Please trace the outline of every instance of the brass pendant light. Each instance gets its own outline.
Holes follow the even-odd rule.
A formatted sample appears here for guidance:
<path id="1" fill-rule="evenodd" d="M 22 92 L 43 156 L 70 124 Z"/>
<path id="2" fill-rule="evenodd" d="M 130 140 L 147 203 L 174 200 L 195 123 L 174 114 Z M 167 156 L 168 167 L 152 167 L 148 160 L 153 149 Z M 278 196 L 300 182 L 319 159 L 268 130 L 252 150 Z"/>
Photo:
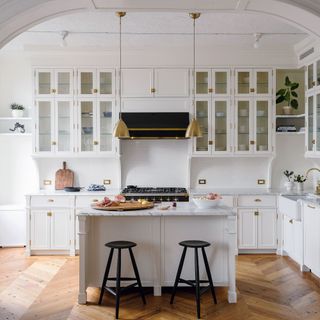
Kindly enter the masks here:
<path id="1" fill-rule="evenodd" d="M 187 138 L 198 137 L 202 137 L 202 133 L 198 122 L 194 116 L 191 122 L 190 122 L 186 131 L 185 137 Z M 193 68 L 194 86 L 195 84 L 196 72 L 195 68 L 196 60 L 196 54 L 195 33 L 195 20 L 199 18 L 201 14 L 199 13 L 189 13 L 189 15 L 193 20 Z M 193 94 L 193 105 L 195 109 L 196 103 L 195 93 L 195 89 L 194 87 Z"/>
<path id="2" fill-rule="evenodd" d="M 120 51 L 119 60 L 119 119 L 115 126 L 113 133 L 113 136 L 119 138 L 119 139 L 126 138 L 130 138 L 130 136 L 128 128 L 124 121 L 123 121 L 121 113 L 121 103 L 122 103 L 121 99 L 122 91 L 121 93 L 122 79 L 122 35 L 121 20 L 126 14 L 126 12 L 118 12 L 116 13 L 120 20 L 119 27 L 120 27 L 119 38 L 119 49 L 120 47 L 119 53 Z"/>

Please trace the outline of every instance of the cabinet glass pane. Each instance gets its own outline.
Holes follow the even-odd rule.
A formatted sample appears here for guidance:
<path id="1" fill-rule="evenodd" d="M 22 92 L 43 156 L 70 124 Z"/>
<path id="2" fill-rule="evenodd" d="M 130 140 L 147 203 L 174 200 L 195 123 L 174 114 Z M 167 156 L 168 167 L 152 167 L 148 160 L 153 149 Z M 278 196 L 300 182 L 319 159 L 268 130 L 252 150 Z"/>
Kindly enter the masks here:
<path id="1" fill-rule="evenodd" d="M 196 118 L 200 126 L 202 133 L 202 137 L 196 138 L 196 151 L 208 151 L 208 126 L 209 122 L 208 115 L 208 101 L 196 101 Z"/>
<path id="2" fill-rule="evenodd" d="M 318 60 L 316 64 L 317 72 L 317 80 L 316 78 L 317 82 L 317 85 L 320 85 L 320 60 Z"/>
<path id="3" fill-rule="evenodd" d="M 111 151 L 112 149 L 112 133 L 113 129 L 112 124 L 112 102 L 108 101 L 102 101 L 104 102 L 100 102 L 100 151 Z"/>
<path id="4" fill-rule="evenodd" d="M 265 71 L 258 71 L 256 74 L 256 86 L 257 94 L 268 94 L 269 92 L 269 73 Z"/>
<path id="5" fill-rule="evenodd" d="M 81 151 L 93 151 L 93 102 L 91 101 L 81 101 L 81 132 Z"/>
<path id="6" fill-rule="evenodd" d="M 197 71 L 196 74 L 196 94 L 208 94 L 209 85 L 209 81 L 208 72 Z"/>
<path id="7" fill-rule="evenodd" d="M 38 75 L 38 94 L 51 94 L 51 73 L 49 72 L 39 72 Z"/>
<path id="8" fill-rule="evenodd" d="M 308 89 L 311 89 L 313 86 L 313 77 L 314 79 L 313 70 L 313 64 L 312 64 L 310 65 L 309 65 L 307 69 L 308 77 Z"/>
<path id="9" fill-rule="evenodd" d="M 250 72 L 248 71 L 240 71 L 242 72 L 238 72 L 238 81 L 237 86 L 239 95 L 240 94 L 249 94 L 250 90 Z"/>
<path id="10" fill-rule="evenodd" d="M 71 93 L 71 78 L 70 80 L 71 74 L 68 72 L 58 72 L 57 75 L 57 93 L 63 95 L 67 95 Z"/>
<path id="11" fill-rule="evenodd" d="M 80 93 L 83 94 L 92 94 L 93 92 L 93 73 L 91 72 L 81 72 L 80 75 Z"/>
<path id="12" fill-rule="evenodd" d="M 314 113 L 313 104 L 313 96 L 309 96 L 311 97 L 308 97 L 308 151 L 313 151 L 313 133 L 314 129 L 313 122 Z"/>
<path id="13" fill-rule="evenodd" d="M 238 109 L 238 133 L 237 131 L 238 137 L 238 150 L 241 151 L 249 151 L 249 132 L 250 128 L 249 121 L 249 115 L 250 105 L 249 101 L 238 101 L 237 107 Z"/>
<path id="14" fill-rule="evenodd" d="M 218 94 L 227 94 L 227 72 L 222 72 L 218 71 L 220 72 L 215 72 L 215 93 Z"/>
<path id="15" fill-rule="evenodd" d="M 215 151 L 227 151 L 227 101 L 216 101 L 215 104 Z"/>
<path id="16" fill-rule="evenodd" d="M 316 132 L 316 150 L 319 151 L 320 151 L 320 94 L 317 94 L 316 99 Z"/>
<path id="17" fill-rule="evenodd" d="M 57 104 L 57 108 L 58 124 L 57 122 L 58 130 L 58 151 L 63 152 L 71 151 L 71 129 L 70 125 L 71 121 L 71 111 L 70 102 L 66 101 L 58 101 Z"/>
<path id="18" fill-rule="evenodd" d="M 112 94 L 112 73 L 110 72 L 101 72 L 99 73 L 100 87 L 100 94 Z"/>
<path id="19" fill-rule="evenodd" d="M 268 130 L 269 130 L 268 125 L 269 121 L 268 116 L 268 105 L 269 105 L 268 101 L 257 101 L 256 104 L 256 151 L 268 151 L 269 140 L 268 142 L 269 133 Z"/>
<path id="20" fill-rule="evenodd" d="M 39 102 L 38 102 L 39 124 L 39 151 L 42 152 L 50 152 L 51 150 L 51 102 L 47 101 L 41 101 Z"/>

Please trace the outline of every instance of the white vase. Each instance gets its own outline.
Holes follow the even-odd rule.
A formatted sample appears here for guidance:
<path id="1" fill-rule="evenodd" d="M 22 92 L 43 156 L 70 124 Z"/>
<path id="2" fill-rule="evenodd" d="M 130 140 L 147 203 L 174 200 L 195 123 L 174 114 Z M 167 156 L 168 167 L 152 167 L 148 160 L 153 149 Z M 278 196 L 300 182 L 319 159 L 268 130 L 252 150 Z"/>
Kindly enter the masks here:
<path id="1" fill-rule="evenodd" d="M 297 183 L 297 191 L 299 192 L 303 192 L 304 190 L 304 183 Z"/>
<path id="2" fill-rule="evenodd" d="M 292 115 L 293 111 L 293 108 L 290 106 L 283 106 L 282 109 L 284 115 Z"/>
<path id="3" fill-rule="evenodd" d="M 294 182 L 292 181 L 286 181 L 284 184 L 285 187 L 287 191 L 292 191 L 294 187 Z"/>
<path id="4" fill-rule="evenodd" d="M 16 118 L 23 117 L 24 113 L 24 110 L 12 110 L 12 117 Z"/>

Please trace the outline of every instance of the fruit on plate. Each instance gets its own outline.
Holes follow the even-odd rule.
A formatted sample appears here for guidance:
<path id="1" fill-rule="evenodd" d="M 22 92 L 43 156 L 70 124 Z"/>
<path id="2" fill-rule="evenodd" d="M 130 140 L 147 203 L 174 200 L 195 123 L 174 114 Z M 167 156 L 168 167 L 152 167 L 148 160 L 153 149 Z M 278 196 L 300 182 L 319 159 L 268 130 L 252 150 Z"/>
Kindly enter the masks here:
<path id="1" fill-rule="evenodd" d="M 115 201 L 123 203 L 127 201 L 126 200 L 125 196 L 122 195 L 122 194 L 118 194 L 120 195 L 117 195 L 114 197 Z"/>
<path id="2" fill-rule="evenodd" d="M 206 199 L 211 200 L 218 200 L 222 199 L 221 195 L 220 195 L 216 193 L 210 193 L 206 195 Z"/>
<path id="3" fill-rule="evenodd" d="M 109 197 L 104 197 L 104 199 L 103 200 L 99 202 L 94 204 L 95 205 L 99 207 L 112 207 L 119 206 L 119 203 L 121 203 L 117 201 L 113 201 L 108 198 Z"/>

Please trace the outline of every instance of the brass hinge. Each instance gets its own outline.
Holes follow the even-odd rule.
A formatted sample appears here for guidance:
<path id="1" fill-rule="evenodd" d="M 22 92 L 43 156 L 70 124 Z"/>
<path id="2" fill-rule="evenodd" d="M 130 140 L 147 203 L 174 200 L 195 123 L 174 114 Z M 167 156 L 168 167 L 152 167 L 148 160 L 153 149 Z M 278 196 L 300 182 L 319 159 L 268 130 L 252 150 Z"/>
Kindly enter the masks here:
<path id="1" fill-rule="evenodd" d="M 29 240 L 29 245 L 31 245 L 31 240 Z"/>
<path id="2" fill-rule="evenodd" d="M 277 238 L 276 243 L 278 246 L 278 242 L 279 242 Z"/>

